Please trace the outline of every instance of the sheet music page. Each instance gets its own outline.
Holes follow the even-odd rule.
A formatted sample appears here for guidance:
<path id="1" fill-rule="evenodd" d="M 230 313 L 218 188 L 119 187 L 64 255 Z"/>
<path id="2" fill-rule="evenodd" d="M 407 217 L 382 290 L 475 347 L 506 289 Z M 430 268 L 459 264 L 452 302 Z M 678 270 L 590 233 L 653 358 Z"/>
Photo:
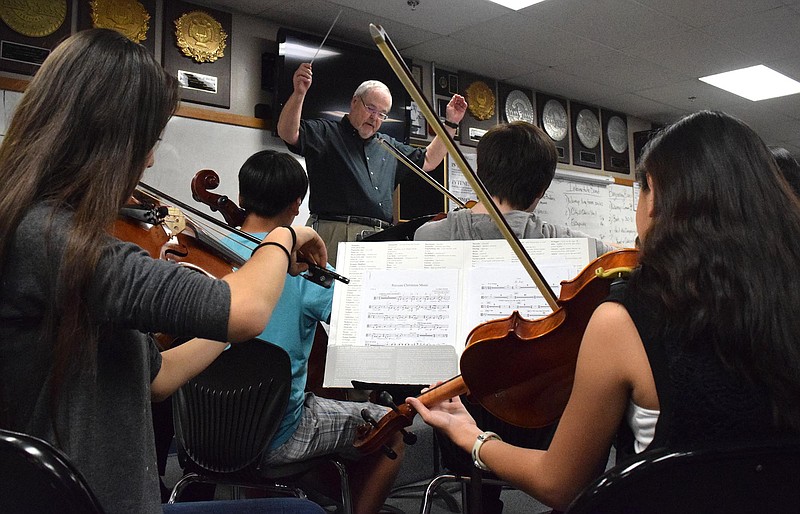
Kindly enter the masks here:
<path id="1" fill-rule="evenodd" d="M 470 330 L 483 321 L 506 317 L 516 309 L 524 316 L 534 319 L 550 313 L 549 307 L 505 240 L 483 241 L 416 241 L 339 243 L 337 271 L 351 279 L 349 284 L 335 284 L 324 385 L 328 387 L 350 387 L 352 380 L 374 383 L 399 384 L 427 384 L 452 377 L 458 373 L 458 361 Z M 521 241 L 557 296 L 560 282 L 575 277 L 581 269 L 593 259 L 595 247 L 586 239 L 538 239 Z"/>
<path id="2" fill-rule="evenodd" d="M 368 346 L 419 346 L 429 344 L 456 346 L 456 331 L 458 324 L 459 272 L 456 268 L 440 270 L 409 270 L 403 273 L 387 270 L 374 270 L 365 273 L 361 302 L 360 318 L 357 333 L 357 340 Z"/>

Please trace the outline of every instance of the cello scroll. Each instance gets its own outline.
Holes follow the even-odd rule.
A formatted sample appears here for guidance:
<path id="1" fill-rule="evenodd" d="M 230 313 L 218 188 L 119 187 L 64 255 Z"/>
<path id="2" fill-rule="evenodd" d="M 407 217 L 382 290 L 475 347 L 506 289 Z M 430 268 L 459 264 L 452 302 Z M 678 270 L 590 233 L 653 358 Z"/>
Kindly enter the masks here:
<path id="1" fill-rule="evenodd" d="M 246 217 L 246 211 L 238 206 L 226 196 L 210 192 L 210 190 L 215 189 L 220 185 L 219 175 L 214 171 L 210 169 L 202 169 L 196 173 L 191 182 L 191 186 L 192 196 L 194 200 L 207 205 L 214 211 L 219 211 L 222 215 L 228 225 L 235 227 L 239 227 L 243 224 Z"/>

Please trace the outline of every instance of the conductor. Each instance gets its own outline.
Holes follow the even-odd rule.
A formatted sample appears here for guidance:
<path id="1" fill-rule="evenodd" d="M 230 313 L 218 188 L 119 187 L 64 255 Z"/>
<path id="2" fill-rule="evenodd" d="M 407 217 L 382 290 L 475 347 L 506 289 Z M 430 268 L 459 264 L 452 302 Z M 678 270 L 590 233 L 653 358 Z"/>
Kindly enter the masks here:
<path id="1" fill-rule="evenodd" d="M 447 150 L 438 136 L 424 149 L 406 145 L 379 131 L 382 123 L 388 118 L 392 103 L 391 92 L 385 84 L 375 80 L 364 81 L 355 91 L 350 102 L 350 111 L 339 121 L 323 119 L 301 119 L 303 103 L 312 82 L 312 65 L 303 62 L 293 76 L 293 92 L 282 109 L 277 126 L 278 134 L 291 152 L 305 157 L 309 183 L 309 209 L 311 214 L 307 223 L 317 231 L 325 242 L 330 262 L 335 263 L 339 241 L 356 241 L 356 236 L 366 230 L 372 232 L 390 227 L 393 219 L 393 190 L 408 172 L 376 139 L 383 139 L 412 160 L 427 172 L 434 170 L 442 161 Z M 466 112 L 467 104 L 463 97 L 456 93 L 447 104 L 445 125 L 452 136 Z"/>

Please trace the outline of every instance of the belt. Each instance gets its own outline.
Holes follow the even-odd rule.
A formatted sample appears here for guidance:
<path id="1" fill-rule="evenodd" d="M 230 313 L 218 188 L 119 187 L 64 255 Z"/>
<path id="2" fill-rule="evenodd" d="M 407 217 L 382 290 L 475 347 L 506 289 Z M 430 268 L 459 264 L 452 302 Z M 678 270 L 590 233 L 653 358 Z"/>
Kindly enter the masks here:
<path id="1" fill-rule="evenodd" d="M 384 229 L 393 226 L 389 223 L 380 219 L 362 216 L 357 216 L 349 215 L 351 216 L 328 215 L 315 215 L 319 220 L 343 222 L 359 224 Z"/>

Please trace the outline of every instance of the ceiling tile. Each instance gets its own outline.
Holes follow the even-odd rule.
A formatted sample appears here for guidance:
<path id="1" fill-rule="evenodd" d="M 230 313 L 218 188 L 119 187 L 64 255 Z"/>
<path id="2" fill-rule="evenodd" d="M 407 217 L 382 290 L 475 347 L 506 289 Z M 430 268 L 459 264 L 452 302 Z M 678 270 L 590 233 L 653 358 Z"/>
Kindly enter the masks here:
<path id="1" fill-rule="evenodd" d="M 568 33 L 562 29 L 514 13 L 493 19 L 451 34 L 453 38 L 486 48 L 497 49 L 497 34 L 503 34 L 506 42 L 502 48 L 505 55 L 527 60 L 548 66 L 553 66 L 572 61 L 591 57 L 610 50 L 608 46 Z"/>
<path id="2" fill-rule="evenodd" d="M 542 2 L 522 11 L 524 14 L 551 26 L 562 28 L 572 34 L 618 49 L 640 42 L 650 40 L 654 34 L 664 37 L 686 31 L 689 27 L 685 24 L 632 0 L 559 0 Z"/>
<path id="3" fill-rule="evenodd" d="M 646 5 L 655 10 L 693 27 L 700 27 L 745 17 L 749 15 L 778 7 L 788 0 L 671 0 L 667 1 L 661 0 L 636 0 L 640 3 Z"/>
<path id="4" fill-rule="evenodd" d="M 706 26 L 703 31 L 715 38 L 720 42 L 731 46 L 741 51 L 764 61 L 800 56 L 800 47 L 797 43 L 800 32 L 800 14 L 796 11 L 787 7 L 782 7 L 742 17 L 730 21 Z"/>
<path id="5" fill-rule="evenodd" d="M 665 38 L 660 38 L 630 46 L 623 49 L 625 53 L 637 58 L 660 64 L 664 67 L 686 76 L 699 77 L 730 70 L 760 64 L 760 61 L 745 53 L 726 44 L 720 43 L 710 36 L 698 30 L 691 30 L 677 35 Z"/>

